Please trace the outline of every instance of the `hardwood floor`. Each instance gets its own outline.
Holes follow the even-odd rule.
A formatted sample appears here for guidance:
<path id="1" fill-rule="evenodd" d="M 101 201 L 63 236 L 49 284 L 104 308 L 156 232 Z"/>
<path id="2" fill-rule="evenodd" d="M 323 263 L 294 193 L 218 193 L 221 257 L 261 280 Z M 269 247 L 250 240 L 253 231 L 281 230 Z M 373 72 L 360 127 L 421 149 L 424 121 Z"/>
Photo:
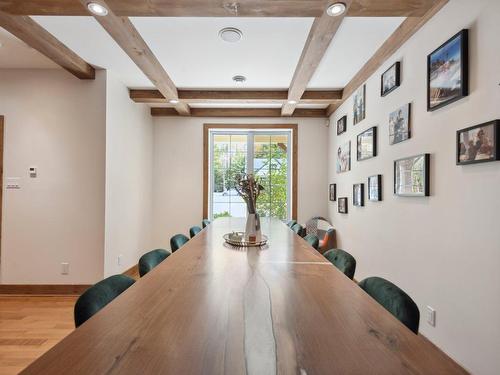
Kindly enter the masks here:
<path id="1" fill-rule="evenodd" d="M 17 374 L 28 365 L 47 351 L 74 330 L 73 309 L 77 296 L 0 296 L 0 375 Z"/>

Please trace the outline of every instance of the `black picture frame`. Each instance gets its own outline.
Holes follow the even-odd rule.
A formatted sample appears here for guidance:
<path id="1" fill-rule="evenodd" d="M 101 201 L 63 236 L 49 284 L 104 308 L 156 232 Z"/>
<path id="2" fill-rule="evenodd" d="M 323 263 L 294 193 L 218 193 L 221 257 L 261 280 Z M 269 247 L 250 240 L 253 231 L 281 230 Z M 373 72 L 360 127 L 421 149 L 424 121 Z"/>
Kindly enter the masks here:
<path id="1" fill-rule="evenodd" d="M 500 120 L 496 119 L 488 122 L 462 129 L 458 130 L 456 134 L 456 165 L 464 165 L 482 163 L 500 160 Z M 490 126 L 492 127 L 491 141 L 493 142 L 491 153 L 491 157 L 487 158 L 482 157 L 476 160 L 477 152 L 482 149 L 473 150 L 476 152 L 473 160 L 463 160 L 464 151 L 466 152 L 468 151 L 465 144 L 462 146 L 461 134 L 472 131 L 476 129 L 483 129 Z M 476 142 L 475 147 L 478 147 Z"/>
<path id="2" fill-rule="evenodd" d="M 330 184 L 329 187 L 329 200 L 332 201 L 336 201 L 336 184 Z"/>
<path id="3" fill-rule="evenodd" d="M 340 197 L 342 198 L 338 198 L 338 213 L 345 214 L 349 213 L 348 212 L 348 198 L 346 197 Z"/>
<path id="4" fill-rule="evenodd" d="M 371 201 L 382 201 L 382 176 L 383 175 L 380 174 L 371 176 L 368 177 L 367 186 L 367 190 L 368 200 Z M 376 189 L 374 194 L 372 195 L 371 183 L 372 179 L 376 181 L 377 189 Z"/>
<path id="5" fill-rule="evenodd" d="M 389 114 L 389 144 L 394 145 L 411 139 L 411 128 L 412 124 L 411 123 L 412 107 L 411 103 L 407 103 Z M 406 133 L 396 131 L 392 134 L 392 122 L 391 124 L 392 116 L 399 111 L 407 111 L 407 116 L 406 121 L 402 122 L 406 125 Z M 398 136 L 398 134 L 403 134 L 406 136 Z"/>
<path id="6" fill-rule="evenodd" d="M 463 29 L 452 37 L 428 55 L 427 60 L 427 110 L 428 112 L 436 110 L 463 98 L 469 95 L 469 72 L 468 29 Z M 431 97 L 431 79 L 432 71 L 431 67 L 432 63 L 432 59 L 444 49 L 453 43 L 459 38 L 460 48 L 460 86 L 458 93 L 443 101 L 434 105 L 432 104 Z"/>
<path id="7" fill-rule="evenodd" d="M 357 156 L 357 161 L 361 161 L 369 159 L 377 156 L 377 126 L 375 126 L 368 129 L 361 133 L 357 136 L 357 146 L 356 150 Z M 362 156 L 361 148 L 361 144 L 364 136 L 368 133 L 372 132 L 370 133 L 372 133 L 371 141 L 372 151 L 368 156 Z"/>
<path id="8" fill-rule="evenodd" d="M 363 207 L 364 205 L 364 183 L 360 183 L 356 184 L 353 184 L 353 206 Z M 359 193 L 359 197 L 357 197 L 358 191 Z"/>
<path id="9" fill-rule="evenodd" d="M 398 62 L 396 62 L 387 69 L 381 76 L 381 97 L 383 97 L 387 95 L 399 87 L 401 83 L 401 76 L 400 78 L 401 70 L 401 64 L 398 60 Z M 393 86 L 386 90 L 384 90 L 384 77 L 391 72 L 392 69 L 396 70 L 395 71 L 395 81 Z"/>
<path id="10" fill-rule="evenodd" d="M 337 122 L 337 135 L 340 135 L 346 132 L 347 128 L 347 115 L 342 116 Z"/>
<path id="11" fill-rule="evenodd" d="M 353 97 L 353 125 L 356 125 L 362 121 L 366 118 L 366 84 L 363 84 L 354 92 Z"/>
<path id="12" fill-rule="evenodd" d="M 398 159 L 394 161 L 394 178 L 393 180 L 394 194 L 398 196 L 409 197 L 428 197 L 430 194 L 430 154 L 426 153 L 409 157 Z M 421 158 L 423 158 L 422 181 L 422 192 L 414 192 L 406 190 L 402 192 L 398 189 L 398 166 L 405 162 L 410 161 L 414 161 Z M 412 190 L 414 185 L 414 178 L 411 174 L 411 184 Z"/>

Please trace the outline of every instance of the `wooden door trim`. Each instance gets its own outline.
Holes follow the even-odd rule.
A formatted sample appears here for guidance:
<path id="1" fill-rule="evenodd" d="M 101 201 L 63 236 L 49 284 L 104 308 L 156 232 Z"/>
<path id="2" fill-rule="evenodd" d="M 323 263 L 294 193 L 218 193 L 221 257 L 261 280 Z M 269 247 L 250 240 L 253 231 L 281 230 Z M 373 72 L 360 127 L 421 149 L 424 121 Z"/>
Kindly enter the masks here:
<path id="1" fill-rule="evenodd" d="M 261 129 L 283 129 L 292 130 L 292 195 L 291 199 L 292 207 L 292 219 L 297 220 L 298 204 L 297 194 L 298 180 L 298 124 L 234 124 L 226 123 L 222 124 L 210 123 L 205 123 L 203 130 L 203 218 L 208 218 L 208 198 L 209 162 L 209 131 L 213 129 Z"/>
<path id="2" fill-rule="evenodd" d="M 2 218 L 3 214 L 3 192 L 4 186 L 3 182 L 4 178 L 3 179 L 4 149 L 4 116 L 0 116 L 0 261 L 1 263 L 2 248 L 1 243 L 2 245 L 3 231 L 3 222 Z"/>

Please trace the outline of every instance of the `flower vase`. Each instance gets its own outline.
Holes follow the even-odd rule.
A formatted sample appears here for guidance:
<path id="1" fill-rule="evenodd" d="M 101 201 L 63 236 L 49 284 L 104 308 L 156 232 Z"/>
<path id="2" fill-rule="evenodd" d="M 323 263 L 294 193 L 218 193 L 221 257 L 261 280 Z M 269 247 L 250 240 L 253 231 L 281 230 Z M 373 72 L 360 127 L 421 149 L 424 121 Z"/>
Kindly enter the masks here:
<path id="1" fill-rule="evenodd" d="M 245 239 L 250 242 L 259 242 L 263 239 L 262 238 L 259 215 L 257 213 L 253 214 L 249 213 L 247 217 L 246 227 L 245 232 Z"/>

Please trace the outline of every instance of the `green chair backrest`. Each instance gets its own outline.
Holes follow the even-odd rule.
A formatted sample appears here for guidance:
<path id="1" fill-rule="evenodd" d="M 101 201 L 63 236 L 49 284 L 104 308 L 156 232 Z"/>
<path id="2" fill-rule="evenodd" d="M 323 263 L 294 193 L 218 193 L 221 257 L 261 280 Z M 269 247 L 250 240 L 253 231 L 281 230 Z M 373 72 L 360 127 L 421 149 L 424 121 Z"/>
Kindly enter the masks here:
<path id="1" fill-rule="evenodd" d="M 402 290 L 391 282 L 379 277 L 370 277 L 360 282 L 359 286 L 401 322 L 416 334 L 418 334 L 418 331 L 420 315 L 418 307 L 414 301 Z"/>
<path id="2" fill-rule="evenodd" d="M 189 238 L 186 236 L 182 234 L 175 234 L 170 240 L 170 244 L 172 253 L 176 251 L 186 243 L 189 241 Z"/>
<path id="3" fill-rule="evenodd" d="M 192 238 L 197 234 L 202 231 L 201 230 L 203 229 L 198 226 L 194 226 L 190 228 L 189 233 L 191 238 Z"/>
<path id="4" fill-rule="evenodd" d="M 297 221 L 295 220 L 292 220 L 288 221 L 286 225 L 291 228 L 296 224 L 297 224 Z"/>
<path id="5" fill-rule="evenodd" d="M 134 284 L 135 280 L 125 275 L 114 275 L 103 280 L 97 283 L 85 291 L 78 299 L 75 305 L 74 312 L 74 316 L 75 326 L 78 327 L 93 316 L 127 289 Z"/>
<path id="6" fill-rule="evenodd" d="M 309 234 L 304 237 L 304 240 L 310 244 L 315 250 L 318 250 L 319 244 L 319 240 L 317 236 L 313 234 Z"/>
<path id="7" fill-rule="evenodd" d="M 353 279 L 356 267 L 356 261 L 354 257 L 346 251 L 339 249 L 333 249 L 324 253 L 324 257 L 330 261 L 331 263 L 348 277 L 351 279 Z"/>
<path id="8" fill-rule="evenodd" d="M 211 224 L 210 220 L 206 219 L 203 219 L 202 222 L 202 228 L 204 228 Z"/>
<path id="9" fill-rule="evenodd" d="M 305 229 L 299 224 L 294 224 L 291 229 L 297 234 L 302 237 L 306 236 L 305 235 Z"/>
<path id="10" fill-rule="evenodd" d="M 149 252 L 145 254 L 140 258 L 138 263 L 139 273 L 142 278 L 145 275 L 164 260 L 171 254 L 169 251 L 162 249 L 157 249 Z"/>

